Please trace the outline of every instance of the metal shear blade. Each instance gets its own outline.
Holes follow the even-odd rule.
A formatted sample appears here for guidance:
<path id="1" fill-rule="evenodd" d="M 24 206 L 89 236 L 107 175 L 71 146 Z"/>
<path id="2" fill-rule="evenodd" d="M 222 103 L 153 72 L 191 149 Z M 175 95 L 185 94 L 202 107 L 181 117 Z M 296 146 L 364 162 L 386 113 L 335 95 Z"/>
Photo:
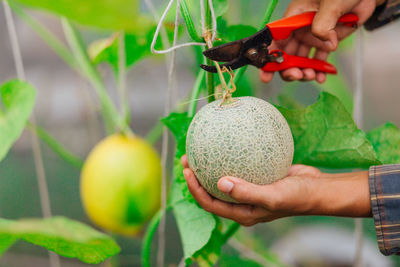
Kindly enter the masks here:
<path id="1" fill-rule="evenodd" d="M 224 66 L 233 70 L 250 64 L 251 65 L 259 66 L 263 63 L 257 62 L 258 58 L 252 57 L 253 56 L 247 52 L 252 49 L 255 51 L 260 51 L 265 50 L 265 52 L 261 54 L 267 54 L 267 47 L 268 47 L 271 42 L 272 38 L 268 28 L 264 28 L 264 29 L 252 35 L 252 36 L 228 43 L 209 49 L 203 52 L 203 55 L 212 60 L 216 61 L 227 62 L 227 63 L 221 65 L 222 68 Z M 216 66 L 201 65 L 201 68 L 207 71 L 212 72 L 217 72 Z"/>

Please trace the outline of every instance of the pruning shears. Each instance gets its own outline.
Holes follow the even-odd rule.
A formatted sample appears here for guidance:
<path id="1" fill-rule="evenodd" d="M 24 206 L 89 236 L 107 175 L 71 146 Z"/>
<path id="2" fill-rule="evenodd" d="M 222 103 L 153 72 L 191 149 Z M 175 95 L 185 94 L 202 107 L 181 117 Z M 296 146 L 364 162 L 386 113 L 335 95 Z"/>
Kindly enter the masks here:
<path id="1" fill-rule="evenodd" d="M 273 40 L 282 40 L 288 38 L 294 30 L 311 25 L 316 12 L 308 12 L 282 19 L 269 23 L 260 31 L 249 37 L 211 48 L 203 52 L 204 56 L 212 60 L 222 62 L 228 62 L 220 66 L 233 70 L 248 65 L 252 65 L 265 71 L 271 72 L 280 71 L 293 67 L 304 68 L 310 68 L 316 71 L 333 74 L 337 73 L 336 67 L 327 62 L 320 60 L 292 55 L 290 55 L 281 50 L 269 50 L 268 48 Z M 348 13 L 339 18 L 338 22 L 350 27 L 357 27 L 358 16 L 354 14 Z M 204 70 L 215 73 L 217 69 L 215 66 L 201 65 Z"/>

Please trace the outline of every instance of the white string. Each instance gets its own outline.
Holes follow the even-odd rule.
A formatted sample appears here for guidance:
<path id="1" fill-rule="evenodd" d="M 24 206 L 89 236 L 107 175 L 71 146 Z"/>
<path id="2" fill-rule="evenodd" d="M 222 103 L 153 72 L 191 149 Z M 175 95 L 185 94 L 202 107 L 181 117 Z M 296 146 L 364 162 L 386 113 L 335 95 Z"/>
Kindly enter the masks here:
<path id="1" fill-rule="evenodd" d="M 145 3 L 149 9 L 153 16 L 156 21 L 160 21 L 160 17 L 159 17 L 155 8 L 151 0 L 145 0 Z M 164 26 L 160 28 L 161 34 L 161 38 L 163 46 L 167 48 L 168 46 L 169 48 L 169 42 L 167 32 Z M 166 61 L 167 70 L 168 69 L 168 65 Z"/>
<path id="2" fill-rule="evenodd" d="M 201 18 L 201 23 L 202 31 L 204 31 L 206 27 L 205 26 L 205 13 L 204 0 L 200 0 L 200 4 Z"/>
<path id="3" fill-rule="evenodd" d="M 167 175 L 168 143 L 168 130 L 165 126 L 163 131 L 162 150 L 162 169 L 163 167 L 162 178 L 161 207 L 162 211 L 166 209 L 167 193 Z M 167 98 L 164 115 L 168 116 L 170 112 L 172 104 L 172 93 L 174 85 L 174 81 L 176 62 L 176 50 L 173 50 L 171 56 L 170 61 L 170 65 L 168 75 L 168 81 Z M 165 248 L 165 217 L 162 217 L 159 228 L 159 237 L 157 259 L 157 266 L 162 267 L 164 266 Z M 173 41 L 172 46 L 173 47 L 177 44 L 179 26 L 180 4 L 180 0 L 177 0 L 176 9 L 175 24 Z"/>
<path id="4" fill-rule="evenodd" d="M 212 27 L 211 32 L 212 30 L 212 36 L 211 41 L 213 42 L 215 39 L 216 38 L 217 26 L 216 18 L 212 0 L 208 0 L 208 4 L 209 4 L 212 21 Z M 201 19 L 201 22 L 203 34 L 208 30 L 205 26 L 206 22 L 205 21 L 205 13 L 204 0 L 200 0 Z"/>
<path id="5" fill-rule="evenodd" d="M 51 217 L 51 212 L 49 192 L 47 186 L 46 177 L 42 155 L 40 147 L 40 143 L 36 134 L 32 132 L 31 135 L 33 155 L 35 166 L 36 174 L 39 190 L 39 194 L 42 212 L 44 217 Z M 11 10 L 7 1 L 3 1 L 3 5 L 6 19 L 6 22 L 10 38 L 11 46 L 17 74 L 19 80 L 25 81 L 26 77 L 24 69 L 22 57 L 14 22 Z M 60 260 L 58 255 L 53 252 L 49 251 L 50 261 L 50 265 L 53 267 L 60 267 Z M 31 120 L 34 125 L 35 123 L 35 117 L 32 111 Z"/>
<path id="6" fill-rule="evenodd" d="M 166 16 L 175 0 L 170 0 L 170 1 L 167 6 L 158 23 L 151 45 L 151 52 L 157 54 L 162 54 L 169 53 L 178 49 L 181 48 L 189 46 L 203 46 L 207 45 L 205 43 L 195 42 L 190 42 L 177 45 L 173 45 L 173 46 L 167 49 L 163 50 L 156 50 L 155 47 L 156 42 L 162 25 Z"/>
<path id="7" fill-rule="evenodd" d="M 213 2 L 212 0 L 208 0 L 209 5 L 210 9 L 211 16 L 212 18 L 212 42 L 214 41 L 216 37 L 217 27 L 216 17 L 215 12 L 213 6 Z"/>
<path id="8" fill-rule="evenodd" d="M 18 40 L 14 23 L 12 16 L 11 10 L 9 6 L 7 1 L 3 1 L 3 5 L 6 19 L 6 23 L 8 28 L 9 35 L 12 49 L 13 56 L 17 74 L 17 77 L 21 80 L 25 81 L 26 79 L 25 71 L 24 70 L 23 63 Z"/>
<path id="9" fill-rule="evenodd" d="M 167 99 L 164 113 L 167 117 L 171 109 L 172 103 L 172 93 L 174 86 L 174 82 L 176 59 L 176 50 L 180 48 L 191 46 L 206 46 L 206 43 L 192 42 L 176 45 L 178 37 L 180 8 L 180 0 L 177 0 L 173 43 L 171 47 L 163 50 L 156 50 L 155 45 L 162 26 L 166 16 L 171 8 L 175 0 L 170 0 L 159 21 L 151 44 L 151 52 L 157 54 L 163 54 L 173 52 L 171 53 L 170 64 L 168 74 L 168 82 Z M 167 168 L 168 146 L 168 130 L 164 126 L 162 142 L 162 150 L 161 155 L 163 172 L 162 173 L 161 210 L 165 210 L 166 206 L 167 193 L 166 189 L 167 185 Z M 165 250 L 165 217 L 162 217 L 160 221 L 158 234 L 159 238 L 157 257 L 157 267 L 164 267 Z M 212 0 L 208 0 L 212 19 L 212 40 L 215 40 L 217 26 L 215 12 L 213 7 Z M 205 16 L 203 0 L 201 0 L 202 12 L 201 27 L 202 25 L 202 32 L 205 33 Z M 158 18 L 153 5 L 151 0 L 145 0 L 154 17 Z"/>
<path id="10" fill-rule="evenodd" d="M 354 119 L 359 128 L 363 129 L 363 33 L 362 28 L 356 32 L 356 36 L 355 49 L 356 50 L 355 57 L 355 80 L 354 105 Z M 356 246 L 354 258 L 354 267 L 362 267 L 363 265 L 362 257 L 363 243 L 363 230 L 362 219 L 358 218 L 355 221 L 355 234 Z"/>

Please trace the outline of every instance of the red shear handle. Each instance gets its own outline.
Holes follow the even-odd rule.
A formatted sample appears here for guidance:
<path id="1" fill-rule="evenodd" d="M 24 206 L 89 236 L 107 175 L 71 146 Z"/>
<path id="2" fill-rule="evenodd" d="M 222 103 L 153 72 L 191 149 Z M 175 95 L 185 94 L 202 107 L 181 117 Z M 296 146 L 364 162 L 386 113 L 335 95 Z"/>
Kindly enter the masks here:
<path id="1" fill-rule="evenodd" d="M 284 52 L 280 50 L 275 50 L 270 52 L 270 54 L 273 53 L 277 54 L 278 52 L 282 53 L 283 61 L 280 63 L 274 62 L 270 62 L 265 65 L 262 69 L 264 71 L 271 72 L 280 71 L 295 67 L 304 69 L 305 68 L 310 68 L 316 71 L 334 74 L 338 73 L 337 72 L 336 67 L 331 64 L 324 61 L 310 58 L 291 55 L 289 55 Z"/>
<path id="2" fill-rule="evenodd" d="M 316 12 L 308 12 L 282 19 L 272 22 L 266 25 L 270 29 L 273 39 L 278 40 L 284 39 L 288 38 L 293 31 L 300 28 L 311 25 L 315 16 Z M 338 23 L 342 23 L 347 26 L 352 27 L 357 27 L 357 23 L 359 19 L 357 15 L 349 13 L 339 18 Z"/>

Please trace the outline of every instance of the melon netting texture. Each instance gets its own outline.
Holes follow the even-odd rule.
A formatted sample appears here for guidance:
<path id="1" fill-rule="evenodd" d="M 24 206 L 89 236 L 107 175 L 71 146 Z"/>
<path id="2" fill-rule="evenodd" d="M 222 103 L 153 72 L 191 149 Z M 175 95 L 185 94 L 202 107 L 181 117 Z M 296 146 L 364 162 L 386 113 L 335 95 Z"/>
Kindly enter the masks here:
<path id="1" fill-rule="evenodd" d="M 276 181 L 286 176 L 292 163 L 294 147 L 291 131 L 285 119 L 274 106 L 263 100 L 253 97 L 239 97 L 235 103 L 220 107 L 220 101 L 215 101 L 203 107 L 196 115 L 190 125 L 186 142 L 189 165 L 196 175 L 200 183 L 210 194 L 220 199 L 233 202 L 231 198 L 220 192 L 217 187 L 218 180 L 224 176 L 232 176 L 241 178 L 256 184 L 268 184 Z"/>

